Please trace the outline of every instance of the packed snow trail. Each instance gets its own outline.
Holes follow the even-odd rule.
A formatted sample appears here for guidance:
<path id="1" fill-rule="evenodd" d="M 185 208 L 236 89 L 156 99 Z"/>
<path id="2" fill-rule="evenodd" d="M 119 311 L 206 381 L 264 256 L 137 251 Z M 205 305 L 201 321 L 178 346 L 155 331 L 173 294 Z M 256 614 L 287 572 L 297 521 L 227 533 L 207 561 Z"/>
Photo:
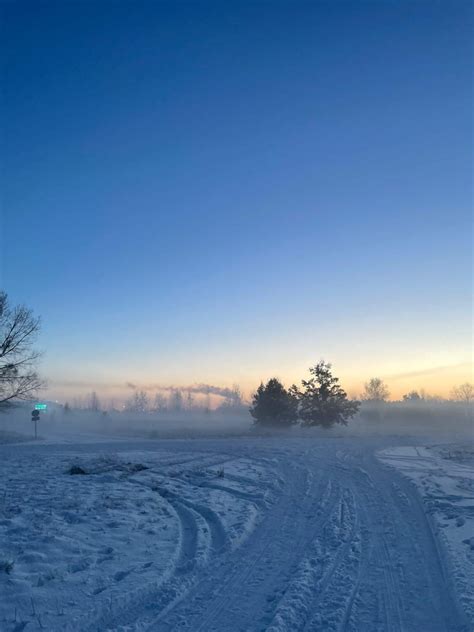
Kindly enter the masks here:
<path id="1" fill-rule="evenodd" d="M 140 455 L 149 469 L 136 472 L 132 465 L 121 466 L 121 492 L 149 494 L 165 507 L 178 535 L 176 541 L 169 539 L 170 564 L 154 577 L 149 568 L 137 574 L 136 567 L 113 576 L 122 580 L 118 599 L 106 601 L 106 588 L 97 595 L 103 600 L 84 604 L 84 616 L 48 621 L 47 630 L 115 631 L 270 632 L 324 631 L 371 632 L 467 632 L 470 628 L 458 602 L 444 552 L 414 486 L 398 472 L 380 462 L 374 454 L 383 441 L 339 439 L 248 439 L 183 441 L 102 445 L 99 451 Z M 73 447 L 17 446 L 16 451 L 24 460 L 29 453 L 45 451 L 50 456 Z M 91 451 L 91 446 L 76 447 L 76 453 Z M 32 618 L 26 630 L 39 629 Z"/>
<path id="2" fill-rule="evenodd" d="M 285 482 L 281 495 L 247 543 L 232 554 L 217 560 L 206 569 L 195 588 L 172 610 L 155 618 L 148 625 L 148 630 L 189 630 L 207 632 L 229 630 L 402 630 L 451 631 L 467 629 L 450 591 L 450 582 L 430 526 L 417 497 L 410 485 L 383 467 L 372 455 L 372 450 L 357 450 L 347 445 L 344 449 L 325 441 L 323 447 L 280 450 L 278 456 L 280 472 Z"/>

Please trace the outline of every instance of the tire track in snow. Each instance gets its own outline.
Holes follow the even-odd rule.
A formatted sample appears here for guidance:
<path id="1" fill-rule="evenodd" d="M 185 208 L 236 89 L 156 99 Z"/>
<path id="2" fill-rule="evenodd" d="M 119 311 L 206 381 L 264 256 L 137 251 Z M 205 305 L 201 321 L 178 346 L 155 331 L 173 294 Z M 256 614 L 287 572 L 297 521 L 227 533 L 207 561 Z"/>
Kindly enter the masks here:
<path id="1" fill-rule="evenodd" d="M 443 568 L 443 559 L 416 491 L 378 462 L 370 450 L 361 454 L 353 453 L 352 460 L 356 459 L 357 466 L 353 468 L 352 487 L 356 497 L 361 516 L 363 539 L 365 572 L 360 576 L 357 594 L 353 602 L 353 611 L 347 623 L 348 629 L 381 629 L 396 632 L 407 630 L 428 630 L 432 632 L 455 632 L 467 630 L 464 618 L 451 593 L 451 583 Z M 430 606 L 420 604 L 420 593 Z"/>
<path id="2" fill-rule="evenodd" d="M 267 623 L 274 608 L 267 592 L 272 592 L 275 596 L 282 587 L 282 580 L 280 570 L 274 563 L 282 561 L 277 554 L 276 549 L 288 556 L 288 561 L 282 568 L 288 572 L 294 561 L 294 553 L 302 554 L 306 541 L 306 524 L 303 519 L 295 521 L 295 512 L 308 518 L 314 516 L 316 507 L 321 501 L 323 490 L 319 481 L 315 484 L 313 473 L 300 466 L 291 471 L 291 467 L 286 466 L 287 484 L 286 494 L 259 527 L 248 547 L 243 546 L 239 555 L 232 558 L 232 563 L 227 565 L 229 572 L 218 587 L 214 586 L 209 591 L 206 585 L 197 595 L 188 595 L 188 601 L 197 602 L 196 607 L 199 614 L 192 621 L 185 615 L 178 612 L 164 620 L 157 620 L 149 630 L 171 630 L 178 628 L 186 622 L 185 628 L 203 632 L 219 631 L 231 629 L 226 623 L 229 611 L 240 612 L 239 629 L 246 629 L 242 619 L 244 612 L 252 612 L 255 608 L 254 601 L 264 604 L 269 612 L 265 615 Z M 292 537 L 293 546 L 289 550 L 282 543 Z M 318 522 L 325 521 L 325 516 L 321 510 Z M 291 504 L 295 504 L 295 511 L 289 511 Z M 269 576 L 272 580 L 272 589 L 268 584 Z M 258 587 L 262 584 L 265 590 L 260 592 Z M 223 573 L 216 568 L 216 573 Z M 300 495 L 304 489 L 303 499 Z M 194 616 L 196 611 L 193 605 Z"/>
<path id="3" fill-rule="evenodd" d="M 179 556 L 175 565 L 175 569 L 177 573 L 182 573 L 191 570 L 198 561 L 198 528 L 195 516 L 192 511 L 179 502 L 170 500 L 169 497 L 165 497 L 173 507 L 179 518 L 180 538 L 180 549 Z"/>
<path id="4" fill-rule="evenodd" d="M 251 502 L 257 505 L 262 505 L 265 500 L 265 494 L 261 493 L 257 493 L 247 492 L 223 485 L 221 485 L 207 481 L 199 482 L 192 482 L 188 480 L 185 482 L 191 483 L 195 487 L 203 489 L 209 489 L 219 491 L 230 495 L 237 498 Z"/>
<path id="5" fill-rule="evenodd" d="M 322 554 L 318 533 L 322 532 L 333 517 L 334 511 L 339 509 L 340 497 L 340 489 L 333 485 L 329 479 L 321 500 L 320 519 L 314 524 L 313 537 L 310 537 L 304 553 L 279 600 L 275 605 L 268 630 L 272 632 L 279 632 L 290 629 L 302 629 L 310 614 L 310 606 L 314 597 L 314 587 L 316 583 L 315 575 L 317 571 L 317 560 Z"/>
<path id="6" fill-rule="evenodd" d="M 365 557 L 363 549 L 361 551 L 361 557 L 358 565 L 355 579 L 352 586 L 349 591 L 343 615 L 337 630 L 340 632 L 345 632 L 349 629 L 351 620 L 353 606 L 358 595 L 360 583 L 367 566 L 367 561 Z M 361 542 L 361 547 L 363 546 Z"/>
<path id="7" fill-rule="evenodd" d="M 340 544 L 336 545 L 332 558 L 323 570 L 322 578 L 316 584 L 316 595 L 311 604 L 312 612 L 318 608 L 326 613 L 324 623 L 328 631 L 337 624 L 337 618 L 341 616 L 341 611 L 332 604 L 332 608 L 324 607 L 324 602 L 330 592 L 329 599 L 334 600 L 334 596 L 337 595 L 337 601 L 341 600 L 341 585 L 348 576 L 344 574 L 341 581 L 340 573 L 348 567 L 347 557 L 354 546 L 356 536 L 359 530 L 359 522 L 354 497 L 349 490 L 345 490 L 345 494 L 340 503 L 340 515 L 334 524 L 328 523 L 332 528 L 336 538 L 340 539 Z M 304 627 L 304 631 L 312 632 L 321 628 L 321 614 L 312 615 Z M 342 613 L 343 618 L 346 613 L 345 608 Z M 328 620 L 328 616 L 332 616 L 332 620 Z M 329 551 L 330 556 L 334 551 Z"/>
<path id="8" fill-rule="evenodd" d="M 199 515 L 205 522 L 210 534 L 209 552 L 219 553 L 228 546 L 228 537 L 222 523 L 215 512 L 205 505 L 193 502 L 167 490 L 166 493 L 162 492 L 162 496 L 171 503 L 177 512 L 183 516 L 182 525 L 187 525 L 187 516 L 192 512 Z M 193 554 L 196 558 L 196 547 Z M 192 549 L 189 554 L 192 555 Z"/>
<path id="9" fill-rule="evenodd" d="M 225 547 L 221 555 L 214 555 L 219 534 L 213 535 L 209 526 L 209 564 L 195 563 L 189 571 L 175 574 L 155 590 L 138 596 L 131 617 L 119 618 L 115 613 L 106 620 L 122 627 L 127 620 L 133 630 L 160 632 L 175 630 L 198 632 L 254 631 L 293 632 L 309 631 L 343 632 L 465 632 L 464 618 L 451 591 L 450 574 L 443 561 L 443 554 L 420 500 L 412 487 L 375 460 L 370 447 L 356 441 L 315 441 L 308 451 L 308 442 L 288 441 L 286 447 L 266 463 L 281 480 L 274 504 L 265 507 L 266 512 L 259 524 L 237 552 Z M 198 503 L 182 497 L 185 489 L 164 496 L 176 512 L 182 510 L 181 523 L 190 527 L 193 520 L 198 534 L 211 518 L 202 508 L 208 504 L 205 499 Z M 225 493 L 232 494 L 232 487 L 223 485 Z M 192 547 L 188 538 L 189 553 L 193 558 Z M 107 630 L 104 625 L 93 630 Z M 268 488 L 265 480 L 260 486 Z M 270 455 L 271 445 L 265 448 Z"/>
<path id="10" fill-rule="evenodd" d="M 338 494 L 329 511 L 325 508 L 323 521 L 317 525 L 311 536 L 307 549 L 299 565 L 298 570 L 292 578 L 285 592 L 275 610 L 271 624 L 268 629 L 269 632 L 283 632 L 290 629 L 307 630 L 320 629 L 321 622 L 314 614 L 319 604 L 322 603 L 337 574 L 344 565 L 346 556 L 352 544 L 358 524 L 354 518 L 355 512 L 353 500 L 349 491 L 338 488 Z M 340 590 L 337 586 L 334 590 L 340 594 Z"/>
<path id="11" fill-rule="evenodd" d="M 236 592 L 236 587 L 243 585 L 247 582 L 254 568 L 263 556 L 272 539 L 268 536 L 265 540 L 265 546 L 254 549 L 253 544 L 256 540 L 252 540 L 251 550 L 245 552 L 245 565 L 241 564 L 243 558 L 234 556 L 235 564 L 231 566 L 227 564 L 228 570 L 225 577 L 221 577 L 222 582 L 216 587 L 211 577 L 205 582 L 198 591 L 188 595 L 187 603 L 183 609 L 185 613 L 190 600 L 197 601 L 196 607 L 199 615 L 195 624 L 188 621 L 188 626 L 191 625 L 194 632 L 201 630 L 208 632 L 213 629 L 212 620 L 225 608 L 229 606 L 229 596 Z M 178 606 L 177 612 L 172 612 L 164 619 L 161 614 L 156 618 L 152 625 L 146 629 L 151 630 L 171 630 L 182 625 L 183 617 Z M 273 530 L 273 525 L 266 515 L 264 519 L 264 524 L 259 527 L 258 532 L 262 533 Z M 222 575 L 222 570 L 218 567 L 215 569 L 209 569 L 209 575 L 214 570 L 216 574 Z M 278 513 L 278 504 L 275 513 Z"/>
<path id="12" fill-rule="evenodd" d="M 373 577 L 372 582 L 377 588 L 374 606 L 371 616 L 373 620 L 375 609 L 378 613 L 377 618 L 384 630 L 404 630 L 405 626 L 401 603 L 404 598 L 404 587 L 399 576 L 400 562 L 399 547 L 389 547 L 388 539 L 394 533 L 393 522 L 397 523 L 396 506 L 386 502 L 387 494 L 385 487 L 380 484 L 366 468 L 358 465 L 353 468 L 353 488 L 363 523 L 364 544 L 365 556 L 364 560 L 365 570 Z M 361 584 L 366 588 L 365 575 L 360 575 L 358 592 L 361 592 Z M 359 599 L 357 594 L 352 603 L 363 601 L 368 598 Z"/>
<path id="13" fill-rule="evenodd" d="M 178 494 L 157 486 L 156 481 L 143 481 L 128 479 L 131 483 L 146 487 L 158 493 L 177 517 L 180 535 L 178 552 L 171 568 L 161 582 L 152 582 L 131 593 L 123 596 L 123 604 L 114 607 L 113 612 L 103 612 L 90 624 L 82 623 L 81 632 L 121 629 L 127 629 L 127 626 L 134 626 L 146 610 L 158 608 L 163 611 L 182 597 L 195 581 L 195 569 L 207 562 L 211 551 L 216 552 L 225 544 L 226 534 L 216 515 L 211 510 L 181 498 Z"/>
<path id="14" fill-rule="evenodd" d="M 197 525 L 191 511 L 175 505 L 165 498 L 164 499 L 169 509 L 176 517 L 180 534 L 177 552 L 171 566 L 164 575 L 156 581 L 151 581 L 137 589 L 124 593 L 119 604 L 110 604 L 110 608 L 93 615 L 89 620 L 82 618 L 80 625 L 80 632 L 95 632 L 134 629 L 135 624 L 143 614 L 144 609 L 160 603 L 160 608 L 173 601 L 180 592 L 189 575 L 180 576 L 183 571 L 190 570 L 185 567 L 191 560 L 195 561 L 197 549 Z M 145 486 L 157 492 L 153 484 L 146 484 L 140 481 L 133 480 L 133 484 Z M 78 630 L 74 625 L 70 630 Z"/>
<path id="15" fill-rule="evenodd" d="M 128 478 L 129 483 L 146 487 L 159 494 L 174 512 L 178 519 L 180 532 L 179 551 L 172 570 L 159 582 L 152 583 L 124 596 L 123 605 L 114 606 L 113 612 L 103 612 L 88 626 L 84 625 L 80 632 L 90 631 L 140 629 L 149 626 L 154 629 L 155 612 L 160 611 L 160 618 L 182 601 L 198 579 L 199 575 L 210 561 L 229 548 L 229 539 L 225 529 L 216 512 L 202 502 L 191 501 L 187 496 L 194 489 L 209 487 L 259 506 L 263 503 L 264 494 L 248 493 L 234 488 L 212 484 L 196 485 L 192 482 L 197 475 L 173 477 L 169 480 L 181 482 L 186 487 L 177 491 L 164 487 L 162 478 L 159 483 L 153 475 L 162 475 L 162 471 L 153 468 L 143 472 L 142 479 Z M 216 456 L 206 456 L 205 461 L 200 457 L 179 461 L 185 465 L 197 464 L 199 468 L 212 467 L 238 459 L 238 455 L 227 455 L 223 458 L 222 453 Z M 266 481 L 257 481 L 253 487 L 262 488 L 266 486 Z M 177 459 L 168 465 L 174 468 L 177 464 Z"/>

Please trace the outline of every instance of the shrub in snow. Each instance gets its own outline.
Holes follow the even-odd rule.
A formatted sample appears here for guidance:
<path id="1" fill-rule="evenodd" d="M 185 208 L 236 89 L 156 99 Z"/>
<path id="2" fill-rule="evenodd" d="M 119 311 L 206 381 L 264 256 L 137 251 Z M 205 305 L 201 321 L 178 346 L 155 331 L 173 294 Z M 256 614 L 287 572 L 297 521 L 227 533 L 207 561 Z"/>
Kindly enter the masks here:
<path id="1" fill-rule="evenodd" d="M 132 473 L 143 471 L 148 469 L 150 468 L 140 463 L 135 463 L 137 464 L 132 463 L 128 463 L 127 465 L 127 469 Z"/>
<path id="2" fill-rule="evenodd" d="M 68 471 L 68 473 L 71 475 L 84 475 L 88 473 L 81 467 L 76 465 L 74 465 L 73 467 L 72 465 Z"/>
<path id="3" fill-rule="evenodd" d="M 5 560 L 0 560 L 0 572 L 5 572 L 3 573 L 9 574 L 11 573 L 14 567 L 14 563 L 12 560 L 4 559 Z"/>

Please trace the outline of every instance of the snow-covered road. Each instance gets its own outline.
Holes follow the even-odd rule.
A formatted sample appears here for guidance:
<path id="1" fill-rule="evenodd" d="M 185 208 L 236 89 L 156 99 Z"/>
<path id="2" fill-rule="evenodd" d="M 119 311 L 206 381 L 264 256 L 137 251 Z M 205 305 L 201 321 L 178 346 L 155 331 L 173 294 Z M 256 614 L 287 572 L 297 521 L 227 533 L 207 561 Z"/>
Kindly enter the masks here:
<path id="1" fill-rule="evenodd" d="M 117 443 L 77 445 L 12 445 L 0 447 L 3 506 L 0 523 L 3 558 L 15 562 L 10 572 L 0 572 L 0 592 L 5 596 L 0 609 L 0 630 L 158 631 L 344 631 L 464 632 L 471 629 L 452 580 L 450 561 L 413 483 L 377 458 L 383 439 L 244 439 Z M 72 464 L 83 468 L 86 474 L 73 476 L 67 473 Z"/>

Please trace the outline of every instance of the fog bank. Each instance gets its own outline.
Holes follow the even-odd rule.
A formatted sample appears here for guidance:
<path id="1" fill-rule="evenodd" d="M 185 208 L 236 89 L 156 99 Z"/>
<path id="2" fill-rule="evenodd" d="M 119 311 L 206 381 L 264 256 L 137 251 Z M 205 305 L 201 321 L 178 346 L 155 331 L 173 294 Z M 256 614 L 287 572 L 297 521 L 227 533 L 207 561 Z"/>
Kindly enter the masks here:
<path id="1" fill-rule="evenodd" d="M 270 427 L 256 426 L 245 407 L 235 409 L 211 411 L 168 411 L 161 413 L 137 413 L 78 410 L 66 411 L 62 405 L 49 404 L 47 413 L 42 412 L 38 424 L 38 439 L 43 440 L 79 441 L 87 436 L 109 438 L 139 438 L 150 439 L 216 437 L 268 435 L 303 436 L 327 436 L 336 437 L 392 435 L 437 437 L 441 440 L 474 439 L 472 406 L 455 402 L 394 402 L 378 404 L 363 402 L 359 413 L 345 426 L 337 425 L 330 429 L 316 427 L 306 428 L 298 425 L 285 430 L 276 430 Z M 3 440 L 25 440 L 34 438 L 34 425 L 31 419 L 32 403 L 24 402 L 0 414 L 0 434 Z"/>

